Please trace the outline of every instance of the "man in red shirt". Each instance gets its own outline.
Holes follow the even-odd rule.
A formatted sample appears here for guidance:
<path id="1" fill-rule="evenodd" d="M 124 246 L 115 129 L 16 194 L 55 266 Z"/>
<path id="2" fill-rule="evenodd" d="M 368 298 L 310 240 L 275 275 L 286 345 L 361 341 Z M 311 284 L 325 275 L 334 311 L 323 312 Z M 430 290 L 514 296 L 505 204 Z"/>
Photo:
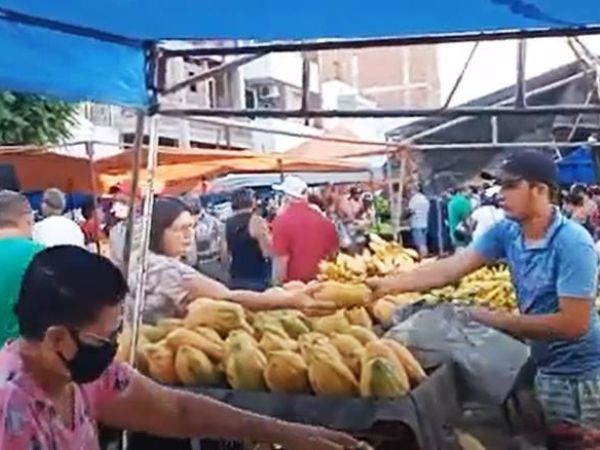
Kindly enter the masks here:
<path id="1" fill-rule="evenodd" d="M 282 184 L 272 187 L 284 194 L 287 204 L 273 221 L 274 278 L 275 284 L 280 284 L 290 281 L 300 281 L 307 282 L 313 280 L 317 276 L 319 263 L 337 252 L 339 244 L 336 230 L 334 224 L 315 208 L 308 203 L 308 185 L 301 179 L 294 176 L 288 176 Z"/>

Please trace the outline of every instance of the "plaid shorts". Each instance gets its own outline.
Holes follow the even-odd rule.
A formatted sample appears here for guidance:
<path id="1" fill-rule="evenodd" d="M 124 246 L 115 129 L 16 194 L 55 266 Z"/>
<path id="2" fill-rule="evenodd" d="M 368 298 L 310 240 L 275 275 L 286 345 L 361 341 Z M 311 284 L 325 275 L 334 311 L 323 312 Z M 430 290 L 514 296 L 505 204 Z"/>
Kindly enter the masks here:
<path id="1" fill-rule="evenodd" d="M 535 380 L 535 390 L 536 396 L 542 407 L 546 421 L 549 443 L 549 448 L 564 450 L 584 450 L 600 449 L 600 375 L 595 375 L 588 378 L 573 378 L 549 375 L 538 373 Z"/>

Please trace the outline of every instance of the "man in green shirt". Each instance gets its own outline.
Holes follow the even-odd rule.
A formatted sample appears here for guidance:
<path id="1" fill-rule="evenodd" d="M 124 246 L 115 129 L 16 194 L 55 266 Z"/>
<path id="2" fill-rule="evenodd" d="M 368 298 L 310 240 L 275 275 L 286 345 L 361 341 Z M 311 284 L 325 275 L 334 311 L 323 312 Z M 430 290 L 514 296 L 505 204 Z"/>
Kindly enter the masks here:
<path id="1" fill-rule="evenodd" d="M 33 213 L 30 205 L 26 197 L 16 192 L 4 190 L 0 190 L 0 345 L 4 344 L 7 340 L 15 338 L 19 335 L 18 324 L 13 309 L 19 295 L 23 276 L 29 264 L 35 255 L 45 247 L 35 243 L 31 239 L 33 224 Z"/>
<path id="2" fill-rule="evenodd" d="M 459 188 L 458 190 L 451 199 L 448 205 L 448 218 L 451 241 L 455 248 L 463 247 L 468 243 L 456 233 L 457 228 L 461 222 L 465 221 L 470 216 L 471 210 L 471 203 L 466 193 L 466 188 Z"/>

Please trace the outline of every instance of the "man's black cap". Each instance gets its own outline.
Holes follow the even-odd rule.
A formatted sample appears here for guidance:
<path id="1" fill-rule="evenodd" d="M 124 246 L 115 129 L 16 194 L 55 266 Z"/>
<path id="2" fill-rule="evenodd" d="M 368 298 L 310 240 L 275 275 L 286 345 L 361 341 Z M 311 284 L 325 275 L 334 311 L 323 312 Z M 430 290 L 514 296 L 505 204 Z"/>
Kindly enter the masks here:
<path id="1" fill-rule="evenodd" d="M 555 188 L 558 184 L 558 169 L 551 155 L 537 151 L 527 150 L 515 152 L 504 161 L 497 173 L 482 172 L 481 178 L 495 180 L 501 183 L 504 179 L 518 179 L 530 182 L 542 183 Z"/>

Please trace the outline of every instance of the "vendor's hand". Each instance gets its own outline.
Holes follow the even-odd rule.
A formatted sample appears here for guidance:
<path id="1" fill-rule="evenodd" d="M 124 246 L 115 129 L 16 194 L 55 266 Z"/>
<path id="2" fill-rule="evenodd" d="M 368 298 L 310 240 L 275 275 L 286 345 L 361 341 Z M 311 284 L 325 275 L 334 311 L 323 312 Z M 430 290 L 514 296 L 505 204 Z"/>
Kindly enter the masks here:
<path id="1" fill-rule="evenodd" d="M 371 297 L 371 302 L 379 299 L 394 292 L 400 292 L 395 289 L 393 289 L 389 278 L 382 278 L 374 277 L 366 280 L 366 285 L 370 288 L 372 292 Z"/>
<path id="2" fill-rule="evenodd" d="M 314 295 L 320 288 L 320 284 L 312 284 L 301 290 L 293 291 L 287 291 L 287 293 L 290 297 L 291 303 L 291 307 L 299 310 L 308 316 L 325 316 L 335 313 L 338 308 L 334 302 L 314 299 Z"/>
<path id="3" fill-rule="evenodd" d="M 357 440 L 347 434 L 318 427 L 302 425 L 294 425 L 289 434 L 283 435 L 283 441 L 279 443 L 287 450 L 348 450 L 361 449 L 366 448 Z"/>
<path id="4" fill-rule="evenodd" d="M 470 320 L 489 326 L 492 324 L 492 320 L 494 313 L 488 309 L 483 307 L 472 307 L 467 310 Z"/>

